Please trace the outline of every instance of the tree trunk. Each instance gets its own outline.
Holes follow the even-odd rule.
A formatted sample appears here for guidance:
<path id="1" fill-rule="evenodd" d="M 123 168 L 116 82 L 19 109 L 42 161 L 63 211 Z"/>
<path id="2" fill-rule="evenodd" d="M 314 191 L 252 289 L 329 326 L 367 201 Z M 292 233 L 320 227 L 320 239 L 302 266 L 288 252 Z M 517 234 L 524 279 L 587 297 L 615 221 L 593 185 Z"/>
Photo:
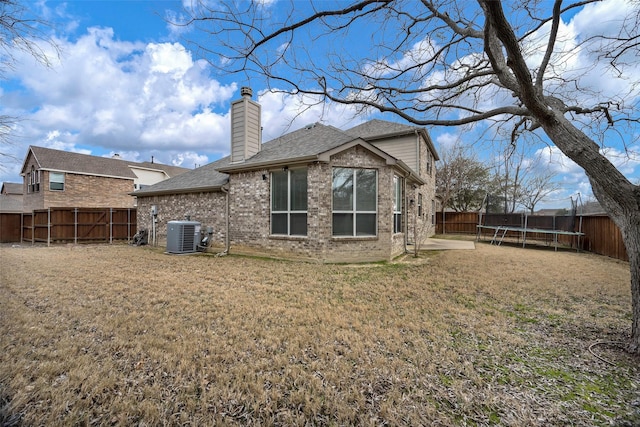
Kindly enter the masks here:
<path id="1" fill-rule="evenodd" d="M 572 124 L 560 113 L 556 111 L 554 119 L 546 121 L 541 121 L 542 126 L 550 138 L 560 150 L 584 169 L 591 183 L 595 197 L 605 209 L 609 216 L 620 229 L 629 259 L 631 278 L 632 310 L 632 317 L 631 340 L 628 347 L 629 351 L 636 354 L 640 353 L 640 186 L 634 185 L 605 157 L 600 153 L 598 145 Z"/>
<path id="2" fill-rule="evenodd" d="M 630 216 L 624 216 L 620 218 L 611 218 L 619 226 L 625 245 L 630 264 L 631 282 L 632 310 L 632 317 L 631 340 L 629 344 L 629 351 L 632 353 L 640 353 L 640 211 Z"/>

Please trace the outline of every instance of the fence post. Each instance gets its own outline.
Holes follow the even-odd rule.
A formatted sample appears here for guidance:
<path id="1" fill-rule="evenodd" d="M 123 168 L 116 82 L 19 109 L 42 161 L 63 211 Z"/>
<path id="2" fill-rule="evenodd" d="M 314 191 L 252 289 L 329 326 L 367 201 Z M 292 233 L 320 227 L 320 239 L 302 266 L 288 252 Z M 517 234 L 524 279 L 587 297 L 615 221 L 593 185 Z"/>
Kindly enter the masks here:
<path id="1" fill-rule="evenodd" d="M 110 208 L 109 227 L 109 243 L 112 244 L 113 240 L 113 208 Z"/>
<path id="2" fill-rule="evenodd" d="M 48 215 L 47 232 L 47 244 L 48 248 L 50 246 L 51 236 L 51 208 L 48 208 L 47 211 Z"/>
<path id="3" fill-rule="evenodd" d="M 78 207 L 74 208 L 74 244 L 77 244 L 78 234 Z"/>

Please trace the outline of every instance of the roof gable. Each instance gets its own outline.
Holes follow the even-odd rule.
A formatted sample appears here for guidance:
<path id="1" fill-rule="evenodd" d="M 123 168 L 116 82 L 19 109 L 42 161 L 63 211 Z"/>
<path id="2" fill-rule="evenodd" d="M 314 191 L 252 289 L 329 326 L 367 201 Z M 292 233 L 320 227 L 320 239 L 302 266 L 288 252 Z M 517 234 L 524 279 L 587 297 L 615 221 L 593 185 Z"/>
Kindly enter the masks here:
<path id="1" fill-rule="evenodd" d="M 410 125 L 377 119 L 374 119 L 361 124 L 347 130 L 348 133 L 362 138 L 366 140 L 372 140 L 390 138 L 397 136 L 412 134 L 417 132 L 422 135 L 426 142 L 435 159 L 439 161 L 439 157 L 429 135 L 424 127 Z"/>
<path id="2" fill-rule="evenodd" d="M 22 195 L 23 193 L 23 184 L 19 183 L 3 182 L 2 187 L 0 191 L 0 195 L 1 194 L 11 195 L 9 194 L 17 195 Z"/>
<path id="3" fill-rule="evenodd" d="M 127 179 L 133 179 L 137 176 L 129 169 L 128 162 L 118 159 L 114 159 L 58 150 L 35 146 L 30 146 L 21 171 L 22 175 L 27 172 L 25 169 L 29 158 L 29 154 L 33 155 L 39 169 L 53 171 L 74 173 L 88 175 L 112 177 Z"/>

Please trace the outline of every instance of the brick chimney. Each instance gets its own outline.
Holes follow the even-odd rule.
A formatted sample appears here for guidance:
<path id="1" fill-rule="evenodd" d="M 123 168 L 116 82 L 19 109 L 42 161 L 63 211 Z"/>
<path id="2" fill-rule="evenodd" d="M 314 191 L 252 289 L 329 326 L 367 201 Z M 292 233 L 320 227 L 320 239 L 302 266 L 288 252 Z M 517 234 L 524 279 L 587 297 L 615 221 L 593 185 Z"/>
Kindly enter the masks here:
<path id="1" fill-rule="evenodd" d="M 238 163 L 243 162 L 258 153 L 261 148 L 261 105 L 251 99 L 252 95 L 252 89 L 248 87 L 242 87 L 241 92 L 242 98 L 231 103 L 231 163 Z"/>

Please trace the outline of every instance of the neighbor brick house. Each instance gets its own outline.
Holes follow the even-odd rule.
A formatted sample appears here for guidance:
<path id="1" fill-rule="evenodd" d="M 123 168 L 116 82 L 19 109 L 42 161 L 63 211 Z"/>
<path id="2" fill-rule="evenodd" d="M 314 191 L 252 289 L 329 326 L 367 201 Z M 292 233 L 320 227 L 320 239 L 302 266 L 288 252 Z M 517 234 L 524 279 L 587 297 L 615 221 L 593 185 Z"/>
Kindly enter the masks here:
<path id="1" fill-rule="evenodd" d="M 213 229 L 212 240 L 215 246 L 235 252 L 334 262 L 388 260 L 404 252 L 417 234 L 421 240 L 434 233 L 432 212 L 435 201 L 435 160 L 439 159 L 425 128 L 377 120 L 367 122 L 346 131 L 320 124 L 314 124 L 261 144 L 260 105 L 251 99 L 251 89 L 242 88 L 242 98 L 231 104 L 232 130 L 230 156 L 133 193 L 138 199 L 138 226 L 152 230 L 152 206 L 157 214 L 155 226 L 159 242 L 166 237 L 167 221 L 189 218 Z"/>
<path id="2" fill-rule="evenodd" d="M 52 207 L 100 207 L 127 208 L 135 206 L 135 198 L 130 195 L 133 190 L 156 183 L 187 171 L 188 169 L 148 162 L 139 163 L 122 160 L 117 156 L 113 158 L 100 157 L 34 146 L 30 146 L 24 161 L 21 173 L 23 177 L 23 212 Z"/>

